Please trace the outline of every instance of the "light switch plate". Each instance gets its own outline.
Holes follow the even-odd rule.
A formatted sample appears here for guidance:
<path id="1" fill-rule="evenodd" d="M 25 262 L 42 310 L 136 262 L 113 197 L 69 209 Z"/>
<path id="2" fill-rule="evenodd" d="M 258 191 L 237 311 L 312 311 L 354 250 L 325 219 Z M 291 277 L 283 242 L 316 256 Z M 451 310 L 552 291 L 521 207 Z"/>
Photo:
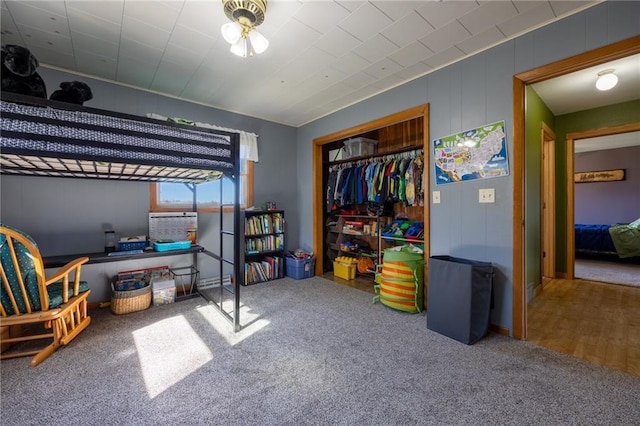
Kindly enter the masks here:
<path id="1" fill-rule="evenodd" d="M 479 192 L 479 203 L 495 203 L 495 189 L 493 188 L 487 188 L 485 189 L 480 189 Z"/>
<path id="2" fill-rule="evenodd" d="M 432 196 L 432 200 L 433 204 L 440 204 L 441 201 L 440 196 L 440 191 L 433 191 Z"/>

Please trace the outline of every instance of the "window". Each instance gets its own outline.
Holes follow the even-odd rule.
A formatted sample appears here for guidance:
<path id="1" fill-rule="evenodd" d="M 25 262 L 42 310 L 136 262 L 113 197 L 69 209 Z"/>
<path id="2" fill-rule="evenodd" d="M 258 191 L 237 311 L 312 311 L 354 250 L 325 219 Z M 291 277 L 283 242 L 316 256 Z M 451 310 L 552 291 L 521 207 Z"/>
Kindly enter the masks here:
<path id="1" fill-rule="evenodd" d="M 202 212 L 210 212 L 219 211 L 220 191 L 220 180 L 199 184 L 192 184 L 165 182 L 150 184 L 150 212 L 192 211 L 194 195 L 197 201 L 197 211 Z M 242 160 L 240 174 L 240 203 L 242 208 L 253 205 L 253 161 Z M 223 204 L 233 204 L 234 198 L 234 187 L 228 178 L 222 178 Z"/>

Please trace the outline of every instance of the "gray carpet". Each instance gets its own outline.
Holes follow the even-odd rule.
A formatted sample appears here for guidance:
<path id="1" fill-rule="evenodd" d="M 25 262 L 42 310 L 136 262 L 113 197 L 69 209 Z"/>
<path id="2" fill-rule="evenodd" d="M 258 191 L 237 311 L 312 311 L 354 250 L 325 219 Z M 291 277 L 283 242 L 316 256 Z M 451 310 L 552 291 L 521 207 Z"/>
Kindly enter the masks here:
<path id="1" fill-rule="evenodd" d="M 289 278 L 242 289 L 244 331 L 233 335 L 228 324 L 212 306 L 197 298 L 118 317 L 105 310 L 94 312 L 92 325 L 68 346 L 64 347 L 35 369 L 28 368 L 29 358 L 5 360 L 1 363 L 1 420 L 3 425 L 157 425 L 161 424 L 262 425 L 463 425 L 545 425 L 633 425 L 640 419 L 640 378 L 580 361 L 524 342 L 493 334 L 470 347 L 426 329 L 426 314 L 409 315 L 371 302 L 372 295 L 316 277 L 298 281 Z"/>
<path id="2" fill-rule="evenodd" d="M 613 262 L 594 259 L 575 259 L 575 269 L 574 273 L 575 277 L 594 281 L 640 287 L 640 265 L 620 263 Z"/>

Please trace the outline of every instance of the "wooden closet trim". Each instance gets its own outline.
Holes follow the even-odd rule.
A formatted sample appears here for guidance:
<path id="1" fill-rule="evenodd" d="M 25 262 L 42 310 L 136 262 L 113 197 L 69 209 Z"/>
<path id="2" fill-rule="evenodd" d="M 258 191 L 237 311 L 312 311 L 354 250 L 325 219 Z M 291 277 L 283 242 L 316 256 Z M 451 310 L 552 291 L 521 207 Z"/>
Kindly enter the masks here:
<path id="1" fill-rule="evenodd" d="M 383 117 L 320 137 L 313 140 L 313 221 L 313 251 L 316 255 L 315 275 L 323 276 L 324 246 L 323 235 L 324 231 L 323 212 L 324 207 L 323 168 L 323 145 L 327 144 L 413 119 L 423 118 L 423 136 L 422 147 L 424 152 L 425 168 L 424 183 L 425 203 L 423 212 L 425 228 L 428 229 L 429 219 L 429 175 L 430 168 L 429 135 L 429 104 L 424 104 L 400 112 Z M 424 243 L 425 260 L 429 257 L 429 242 L 427 237 Z"/>

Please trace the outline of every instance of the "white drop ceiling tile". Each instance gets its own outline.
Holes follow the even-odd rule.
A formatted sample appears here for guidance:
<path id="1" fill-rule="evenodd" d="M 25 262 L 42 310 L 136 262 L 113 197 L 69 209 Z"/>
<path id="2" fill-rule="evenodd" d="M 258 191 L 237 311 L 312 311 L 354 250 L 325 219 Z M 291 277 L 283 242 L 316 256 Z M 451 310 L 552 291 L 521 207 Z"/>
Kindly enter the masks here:
<path id="1" fill-rule="evenodd" d="M 355 90 L 359 89 L 368 85 L 375 81 L 375 79 L 373 76 L 362 71 L 360 71 L 351 75 L 340 82 L 347 85 Z"/>
<path id="2" fill-rule="evenodd" d="M 179 64 L 190 68 L 194 70 L 201 64 L 206 54 L 207 50 L 197 51 L 190 50 L 174 44 L 169 43 L 163 54 L 162 61 L 170 62 L 174 64 Z"/>
<path id="3" fill-rule="evenodd" d="M 340 27 L 362 41 L 369 40 L 377 33 L 393 23 L 393 21 L 370 3 L 365 3 L 339 24 Z"/>
<path id="4" fill-rule="evenodd" d="M 323 34 L 330 30 L 335 24 L 340 22 L 349 15 L 349 11 L 337 3 L 331 2 L 319 2 L 306 2 L 297 10 L 293 16 L 293 18 L 298 20 Z"/>
<path id="5" fill-rule="evenodd" d="M 18 31 L 17 27 L 8 10 L 2 8 L 2 13 L 0 13 L 0 19 L 1 29 L 3 32 L 8 31 L 15 33 L 19 32 Z"/>
<path id="6" fill-rule="evenodd" d="M 425 1 L 416 11 L 435 28 L 440 28 L 455 20 L 459 16 L 469 12 L 479 7 L 479 4 L 473 1 L 447 1 L 445 2 Z"/>
<path id="7" fill-rule="evenodd" d="M 371 65 L 363 70 L 366 73 L 373 76 L 377 79 L 382 79 L 398 71 L 403 67 L 389 58 L 385 58 Z"/>
<path id="8" fill-rule="evenodd" d="M 538 0 L 517 0 L 513 2 L 513 3 L 519 14 L 521 14 L 538 7 L 543 3 L 544 3 L 548 5 L 550 4 L 546 1 L 542 2 Z"/>
<path id="9" fill-rule="evenodd" d="M 383 35 L 399 47 L 404 47 L 410 44 L 434 31 L 434 28 L 421 16 L 417 12 L 413 12 L 397 21 L 382 32 Z"/>
<path id="10" fill-rule="evenodd" d="M 73 33 L 79 33 L 101 39 L 113 43 L 119 43 L 121 32 L 121 24 L 112 22 L 112 21 L 103 19 L 100 17 L 74 9 L 69 9 L 68 20 L 69 18 L 69 27 Z"/>
<path id="11" fill-rule="evenodd" d="M 164 49 L 170 37 L 170 32 L 158 28 L 133 18 L 125 16 L 122 27 L 122 39 L 128 39 L 137 41 L 137 42 L 154 48 Z"/>
<path id="12" fill-rule="evenodd" d="M 6 30 L 3 28 L 0 32 L 1 38 L 1 42 L 3 45 L 8 44 L 20 45 L 24 46 L 26 44 L 18 32 L 19 31 Z"/>
<path id="13" fill-rule="evenodd" d="M 172 7 L 168 2 L 155 1 L 151 2 L 143 1 L 125 1 L 124 12 L 127 17 L 135 19 L 165 31 L 171 31 L 175 25 L 175 22 L 180 12 L 179 8 Z"/>
<path id="14" fill-rule="evenodd" d="M 326 88 L 336 84 L 343 80 L 347 77 L 347 74 L 329 66 L 325 66 L 318 71 L 310 77 L 310 80 L 317 80 L 318 84 Z"/>
<path id="15" fill-rule="evenodd" d="M 124 55 L 121 53 L 119 57 L 117 72 L 117 81 L 127 84 L 143 88 L 149 88 L 155 74 L 157 65 L 152 64 L 141 61 L 137 58 Z"/>
<path id="16" fill-rule="evenodd" d="M 433 68 L 424 62 L 420 62 L 418 63 L 404 68 L 395 74 L 399 76 L 399 77 L 405 80 L 405 81 L 412 80 L 426 74 L 432 70 Z"/>
<path id="17" fill-rule="evenodd" d="M 161 62 L 157 69 L 149 89 L 163 93 L 167 93 L 172 95 L 177 96 L 182 92 L 186 85 L 187 80 L 183 77 L 193 75 L 193 70 L 189 67 L 182 66 L 168 62 Z"/>
<path id="18" fill-rule="evenodd" d="M 113 43 L 105 39 L 78 33 L 72 30 L 73 44 L 73 50 L 78 54 L 81 52 L 91 52 L 96 55 L 113 60 L 117 60 L 119 49 L 119 43 Z"/>
<path id="19" fill-rule="evenodd" d="M 378 80 L 370 85 L 382 91 L 388 90 L 403 83 L 405 80 L 395 74 L 392 74 Z"/>
<path id="20" fill-rule="evenodd" d="M 482 33 L 474 36 L 457 44 L 456 46 L 468 55 L 479 51 L 503 41 L 506 40 L 505 35 L 495 26 Z"/>
<path id="21" fill-rule="evenodd" d="M 92 52 L 84 51 L 76 49 L 75 54 L 77 62 L 77 71 L 88 75 L 95 76 L 111 80 L 116 80 L 117 60 L 103 57 Z"/>
<path id="22" fill-rule="evenodd" d="M 40 29 L 20 24 L 18 24 L 18 29 L 24 36 L 25 42 L 31 45 L 38 46 L 45 49 L 49 49 L 64 55 L 72 55 L 73 53 L 71 38 L 68 36 L 44 31 Z"/>
<path id="23" fill-rule="evenodd" d="M 155 68 L 159 63 L 162 58 L 163 50 L 161 49 L 151 47 L 133 40 L 123 40 L 120 45 L 119 54 L 119 61 L 123 61 L 123 57 L 133 58 L 137 58 L 137 61 L 143 63 L 152 64 Z"/>
<path id="24" fill-rule="evenodd" d="M 29 6 L 41 9 L 58 15 L 65 16 L 66 12 L 66 8 L 65 1 L 52 0 L 42 1 L 43 0 L 31 1 L 20 0 L 18 1 L 7 1 L 8 4 L 19 3 L 25 6 Z"/>
<path id="25" fill-rule="evenodd" d="M 74 56 L 71 54 L 60 53 L 48 47 L 44 47 L 27 42 L 25 48 L 26 46 L 37 59 L 41 65 L 49 65 L 70 70 L 76 70 L 76 62 Z"/>
<path id="26" fill-rule="evenodd" d="M 463 41 L 470 37 L 471 35 L 458 21 L 454 21 L 440 28 L 419 40 L 421 42 L 434 52 L 439 52 Z"/>
<path id="27" fill-rule="evenodd" d="M 517 35 L 526 31 L 530 28 L 538 26 L 554 18 L 554 13 L 549 4 L 545 2 L 533 9 L 530 9 L 504 22 L 498 24 L 498 28 L 508 37 Z"/>
<path id="28" fill-rule="evenodd" d="M 69 36 L 68 24 L 66 14 L 59 14 L 21 2 L 10 2 L 8 6 L 12 18 L 17 26 L 24 25 L 38 29 L 42 31 Z"/>
<path id="29" fill-rule="evenodd" d="M 353 49 L 353 52 L 357 54 L 372 63 L 376 62 L 390 55 L 394 52 L 398 50 L 398 46 L 393 43 L 380 34 L 375 35 L 375 36 Z"/>
<path id="30" fill-rule="evenodd" d="M 407 67 L 420 62 L 425 59 L 433 55 L 433 52 L 423 44 L 417 41 L 395 52 L 388 57 L 404 67 Z"/>
<path id="31" fill-rule="evenodd" d="M 428 58 L 424 62 L 433 68 L 438 68 L 443 66 L 454 62 L 465 56 L 464 52 L 454 46 L 438 53 Z"/>
<path id="32" fill-rule="evenodd" d="M 478 8 L 457 19 L 473 34 L 478 34 L 488 29 L 497 23 L 506 21 L 512 18 L 518 14 L 518 12 L 511 2 L 492 1 L 483 4 Z"/>
<path id="33" fill-rule="evenodd" d="M 348 75 L 354 74 L 360 71 L 366 67 L 370 65 L 370 62 L 360 56 L 356 54 L 351 52 L 335 60 L 330 63 L 330 67 L 334 68 Z"/>
<path id="34" fill-rule="evenodd" d="M 210 33 L 213 34 L 215 33 L 220 34 L 220 28 L 222 24 L 229 21 L 224 14 L 222 3 L 221 1 L 186 1 L 182 8 L 176 24 L 188 27 L 194 30 L 202 32 L 206 34 Z"/>
<path id="35" fill-rule="evenodd" d="M 216 38 L 179 24 L 175 27 L 170 36 L 169 43 L 195 52 L 206 52 L 210 50 L 216 40 Z"/>
<path id="36" fill-rule="evenodd" d="M 264 56 L 276 62 L 285 63 L 289 61 L 296 52 L 302 52 L 309 46 L 314 44 L 322 35 L 321 33 L 296 20 L 292 19 L 285 24 L 281 31 L 277 32 L 274 37 L 269 38 L 270 45 L 268 50 L 259 56 Z M 295 34 L 295 37 L 291 37 L 290 34 Z"/>
<path id="37" fill-rule="evenodd" d="M 381 1 L 372 1 L 371 3 L 380 10 L 393 20 L 396 21 L 412 13 L 424 3 L 423 1 L 406 1 L 396 0 L 392 1 L 386 0 Z"/>
<path id="38" fill-rule="evenodd" d="M 204 67 L 199 67 L 186 84 L 180 95 L 189 99 L 196 97 L 201 100 L 206 99 L 210 101 L 211 94 L 216 92 L 219 87 L 223 84 L 223 80 L 216 71 L 216 70 Z"/>
<path id="39" fill-rule="evenodd" d="M 314 45 L 319 48 L 335 57 L 341 57 L 361 43 L 362 42 L 341 28 L 336 26 L 315 42 Z"/>
<path id="40" fill-rule="evenodd" d="M 362 6 L 362 5 L 367 2 L 363 0 L 337 0 L 336 2 L 338 3 L 351 12 L 355 11 L 356 10 Z"/>
<path id="41" fill-rule="evenodd" d="M 555 14 L 555 16 L 559 17 L 570 14 L 574 13 L 585 8 L 594 4 L 594 1 L 577 1 L 573 0 L 563 1 L 558 1 L 550 0 L 549 2 Z"/>
<path id="42" fill-rule="evenodd" d="M 124 1 L 66 1 L 67 12 L 69 15 L 73 11 L 91 15 L 102 20 L 105 20 L 115 24 L 121 25 L 122 23 L 124 6 Z"/>
<path id="43" fill-rule="evenodd" d="M 290 21 L 292 16 L 303 6 L 303 3 L 296 1 L 272 1 L 267 3 L 267 10 L 265 16 L 265 21 L 259 26 L 259 30 L 265 34 L 273 34 L 289 21 Z M 220 4 L 220 14 L 224 17 L 224 21 L 229 22 L 222 10 L 222 6 Z"/>

